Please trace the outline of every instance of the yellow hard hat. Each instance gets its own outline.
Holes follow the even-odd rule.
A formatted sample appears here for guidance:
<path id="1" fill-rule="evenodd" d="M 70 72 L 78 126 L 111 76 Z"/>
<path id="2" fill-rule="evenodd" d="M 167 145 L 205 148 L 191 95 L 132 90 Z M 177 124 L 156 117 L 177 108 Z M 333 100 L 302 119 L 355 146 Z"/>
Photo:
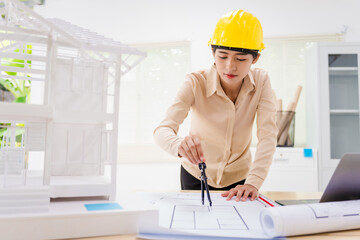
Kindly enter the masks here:
<path id="1" fill-rule="evenodd" d="M 230 49 L 233 48 L 254 50 L 258 50 L 259 52 L 264 48 L 263 37 L 263 33 L 261 25 L 258 19 L 250 13 L 242 10 L 236 10 L 225 15 L 221 17 L 216 26 L 213 36 L 208 43 L 208 45 L 227 47 Z"/>

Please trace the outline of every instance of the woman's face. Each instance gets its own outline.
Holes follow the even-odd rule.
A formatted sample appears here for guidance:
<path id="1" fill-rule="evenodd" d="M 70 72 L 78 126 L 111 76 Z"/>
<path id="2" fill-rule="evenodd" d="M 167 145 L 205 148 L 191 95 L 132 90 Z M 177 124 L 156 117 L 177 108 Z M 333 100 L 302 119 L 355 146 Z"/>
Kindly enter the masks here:
<path id="1" fill-rule="evenodd" d="M 256 63 L 260 55 L 259 53 L 255 59 L 254 59 L 252 55 L 241 52 L 229 50 L 220 49 L 216 49 L 215 53 L 213 53 L 216 65 L 217 71 L 223 83 L 233 84 L 241 82 L 248 73 L 252 64 Z"/>

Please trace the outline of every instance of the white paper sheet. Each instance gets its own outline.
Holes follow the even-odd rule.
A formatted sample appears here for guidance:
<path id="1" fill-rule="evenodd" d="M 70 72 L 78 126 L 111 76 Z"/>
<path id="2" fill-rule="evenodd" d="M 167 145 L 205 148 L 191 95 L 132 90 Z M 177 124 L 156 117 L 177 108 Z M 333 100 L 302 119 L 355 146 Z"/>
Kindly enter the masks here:
<path id="1" fill-rule="evenodd" d="M 353 200 L 351 201 L 331 202 L 288 206 L 264 209 L 261 213 L 260 219 L 264 231 L 269 237 L 284 236 L 288 236 L 308 234 L 324 232 L 344 230 L 360 228 L 360 200 Z"/>
<path id="2" fill-rule="evenodd" d="M 241 202 L 236 202 L 235 199 L 228 201 L 218 193 L 211 193 L 213 205 L 210 208 L 206 198 L 204 207 L 201 203 L 201 193 L 141 193 L 142 197 L 159 208 L 159 226 L 150 226 L 140 229 L 139 237 L 146 238 L 158 238 L 171 236 L 172 239 L 191 239 L 191 237 L 199 239 L 201 237 L 208 239 L 213 238 L 223 238 L 266 239 L 270 238 L 263 231 L 259 219 L 261 210 L 270 206 L 264 201 L 260 200 Z M 270 203 L 272 201 L 267 199 Z"/>

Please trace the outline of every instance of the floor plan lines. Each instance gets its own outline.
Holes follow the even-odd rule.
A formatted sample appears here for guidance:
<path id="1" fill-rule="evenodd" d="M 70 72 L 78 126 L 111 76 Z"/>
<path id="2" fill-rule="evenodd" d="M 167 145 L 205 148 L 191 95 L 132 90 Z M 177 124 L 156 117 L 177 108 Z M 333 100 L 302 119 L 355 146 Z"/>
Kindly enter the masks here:
<path id="1" fill-rule="evenodd" d="M 170 228 L 175 229 L 180 229 L 207 230 L 205 229 L 214 230 L 248 230 L 248 227 L 239 213 L 234 206 L 226 205 L 218 205 L 211 208 L 209 206 L 189 205 L 174 205 L 173 209 L 172 218 L 170 224 Z"/>

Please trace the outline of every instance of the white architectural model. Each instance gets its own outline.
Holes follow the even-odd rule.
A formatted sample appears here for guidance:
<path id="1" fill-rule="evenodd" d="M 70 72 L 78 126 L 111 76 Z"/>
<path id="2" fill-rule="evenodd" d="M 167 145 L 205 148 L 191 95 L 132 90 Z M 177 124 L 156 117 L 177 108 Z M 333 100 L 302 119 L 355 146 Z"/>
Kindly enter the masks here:
<path id="1" fill-rule="evenodd" d="M 120 78 L 144 58 L 145 54 L 135 49 L 58 19 L 45 19 L 16 0 L 0 0 L 0 80 L 9 84 L 24 81 L 26 86 L 31 89 L 28 103 L 12 103 L 0 102 L 0 132 L 1 136 L 0 159 L 0 198 L 10 201 L 0 201 L 0 212 L 12 212 L 11 207 L 18 209 L 22 207 L 21 211 L 46 209 L 49 202 L 49 197 L 107 196 L 111 199 L 115 197 L 117 150 L 119 93 Z"/>

